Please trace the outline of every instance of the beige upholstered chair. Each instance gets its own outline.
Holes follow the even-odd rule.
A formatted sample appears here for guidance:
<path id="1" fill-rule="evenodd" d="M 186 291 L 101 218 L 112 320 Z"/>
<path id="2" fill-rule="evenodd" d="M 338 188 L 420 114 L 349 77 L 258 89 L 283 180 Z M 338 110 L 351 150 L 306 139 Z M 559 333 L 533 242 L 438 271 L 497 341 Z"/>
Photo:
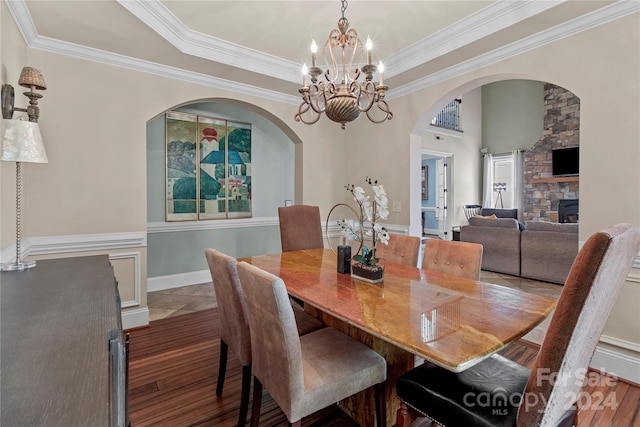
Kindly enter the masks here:
<path id="1" fill-rule="evenodd" d="M 247 304 L 247 310 L 251 332 L 251 343 L 253 350 L 253 365 L 254 385 L 252 419 L 252 426 L 257 427 L 259 423 L 262 389 L 263 384 L 292 425 L 300 426 L 302 418 L 370 387 L 375 386 L 376 402 L 376 415 L 379 427 L 385 425 L 384 383 L 386 379 L 386 360 L 369 347 L 334 329 L 327 327 L 299 337 L 295 330 L 293 314 L 284 283 L 280 278 L 250 264 L 240 261 L 238 269 Z"/>
<path id="2" fill-rule="evenodd" d="M 389 241 L 387 245 L 378 243 L 376 251 L 376 257 L 383 260 L 417 267 L 421 241 L 419 237 L 391 233 L 389 233 Z"/>
<path id="3" fill-rule="evenodd" d="M 252 359 L 249 323 L 247 317 L 243 292 L 239 280 L 236 259 L 214 249 L 206 249 L 205 253 L 212 278 L 220 316 L 220 352 L 219 369 L 216 393 L 218 396 L 222 394 L 226 370 L 227 355 L 229 346 L 239 360 L 242 367 L 242 383 L 240 411 L 238 421 L 238 426 L 244 426 L 248 409 Z M 300 309 L 296 308 L 294 312 L 298 333 L 303 334 L 319 329 L 324 326 L 319 320 Z"/>
<path id="4" fill-rule="evenodd" d="M 456 241 L 452 241 L 435 239 L 427 239 L 425 246 L 422 264 L 422 270 L 435 271 L 450 275 L 467 278 L 479 281 L 482 263 L 483 247 L 481 244 Z"/>
<path id="5" fill-rule="evenodd" d="M 319 208 L 317 206 L 299 205 L 284 207 L 278 207 L 282 252 L 307 249 L 323 248 L 324 246 Z"/>
<path id="6" fill-rule="evenodd" d="M 575 405 L 586 377 L 585 373 L 605 324 L 640 246 L 640 228 L 617 226 L 592 235 L 578 253 L 564 286 L 532 371 L 499 355 L 495 355 L 469 369 L 457 374 L 427 363 L 404 374 L 396 381 L 397 393 L 404 405 L 398 413 L 397 427 L 405 427 L 411 420 L 407 405 L 445 425 L 483 426 L 488 427 L 570 426 L 577 422 Z"/>

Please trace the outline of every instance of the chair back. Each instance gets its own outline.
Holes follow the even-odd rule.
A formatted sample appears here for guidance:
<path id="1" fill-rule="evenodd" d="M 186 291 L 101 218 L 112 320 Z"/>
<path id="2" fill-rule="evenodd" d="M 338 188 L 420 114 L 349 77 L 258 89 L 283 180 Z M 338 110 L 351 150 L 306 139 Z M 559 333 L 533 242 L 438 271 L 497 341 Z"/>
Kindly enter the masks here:
<path id="1" fill-rule="evenodd" d="M 291 206 L 278 208 L 279 221 L 282 251 L 284 252 L 297 250 L 323 248 L 324 244 L 319 207 L 315 206 L 301 205 L 295 205 Z"/>
<path id="2" fill-rule="evenodd" d="M 290 414 L 292 402 L 299 401 L 304 394 L 301 347 L 294 314 L 284 282 L 280 278 L 246 262 L 239 262 L 238 271 L 244 293 L 251 332 L 251 343 L 253 351 L 253 373 L 268 390 L 270 394 L 286 414 Z"/>
<path id="3" fill-rule="evenodd" d="M 242 366 L 248 366 L 252 364 L 249 322 L 247 317 L 243 292 L 239 279 L 236 259 L 219 251 L 210 248 L 205 250 L 205 253 L 212 279 L 220 317 L 220 339 L 230 347 L 239 360 Z"/>
<path id="4" fill-rule="evenodd" d="M 594 234 L 588 239 L 577 255 L 565 283 L 530 377 L 518 413 L 518 426 L 547 426 L 558 420 L 571 405 L 575 403 L 586 377 L 586 372 L 603 329 L 640 246 L 640 228 L 619 225 Z"/>
<path id="5" fill-rule="evenodd" d="M 387 245 L 378 243 L 376 251 L 376 257 L 383 260 L 398 263 L 415 267 L 417 266 L 421 242 L 420 237 L 389 233 L 389 240 Z"/>
<path id="6" fill-rule="evenodd" d="M 468 220 L 475 215 L 479 215 L 481 213 L 482 207 L 483 206 L 475 204 L 472 204 L 468 205 L 464 205 L 464 209 L 465 215 L 467 219 Z"/>
<path id="7" fill-rule="evenodd" d="M 475 243 L 434 239 L 427 239 L 425 245 L 422 267 L 423 270 L 440 272 L 446 274 L 475 280 L 479 280 L 481 270 L 483 251 L 483 247 L 480 243 Z"/>

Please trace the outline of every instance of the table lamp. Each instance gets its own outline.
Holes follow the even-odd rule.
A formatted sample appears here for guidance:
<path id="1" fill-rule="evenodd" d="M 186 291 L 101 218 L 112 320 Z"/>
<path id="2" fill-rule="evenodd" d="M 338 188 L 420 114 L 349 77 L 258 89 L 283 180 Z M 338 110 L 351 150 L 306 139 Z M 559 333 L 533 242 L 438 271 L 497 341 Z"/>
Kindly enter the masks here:
<path id="1" fill-rule="evenodd" d="M 18 120 L 2 119 L 1 136 L 2 140 L 1 161 L 16 162 L 16 257 L 13 262 L 0 265 L 0 271 L 26 270 L 35 266 L 36 261 L 21 261 L 21 254 L 21 165 L 23 162 L 34 163 L 47 163 L 48 161 L 38 123 L 30 121 Z"/>

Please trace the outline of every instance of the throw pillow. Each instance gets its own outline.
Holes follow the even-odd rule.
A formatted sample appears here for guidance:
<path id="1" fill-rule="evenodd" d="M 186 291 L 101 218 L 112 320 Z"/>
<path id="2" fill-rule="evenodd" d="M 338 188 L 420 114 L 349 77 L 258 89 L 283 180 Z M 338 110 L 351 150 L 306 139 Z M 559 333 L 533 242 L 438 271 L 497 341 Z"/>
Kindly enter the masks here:
<path id="1" fill-rule="evenodd" d="M 494 214 L 489 215 L 487 216 L 483 216 L 478 214 L 474 214 L 473 217 L 482 218 L 489 218 L 494 219 L 498 217 Z"/>

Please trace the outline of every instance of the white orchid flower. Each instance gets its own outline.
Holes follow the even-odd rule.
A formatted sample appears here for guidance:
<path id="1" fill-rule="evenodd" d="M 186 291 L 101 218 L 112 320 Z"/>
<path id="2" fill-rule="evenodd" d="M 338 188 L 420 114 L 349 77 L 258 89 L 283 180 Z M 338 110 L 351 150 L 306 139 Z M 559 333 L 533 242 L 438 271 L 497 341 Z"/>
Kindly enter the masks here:
<path id="1" fill-rule="evenodd" d="M 388 245 L 389 239 L 389 234 L 386 229 L 383 229 L 379 232 L 378 237 L 381 243 L 386 244 Z"/>
<path id="2" fill-rule="evenodd" d="M 376 196 L 386 196 L 386 192 L 383 186 L 384 185 L 373 185 L 372 188 Z"/>
<path id="3" fill-rule="evenodd" d="M 378 205 L 382 207 L 386 207 L 388 203 L 388 199 L 386 195 L 376 195 L 375 200 Z"/>
<path id="4" fill-rule="evenodd" d="M 385 206 L 378 210 L 378 214 L 381 219 L 387 219 L 389 214 L 389 211 L 387 207 Z"/>
<path id="5" fill-rule="evenodd" d="M 358 186 L 353 189 L 352 192 L 356 201 L 360 202 L 364 200 L 365 198 L 365 192 L 363 188 Z"/>

